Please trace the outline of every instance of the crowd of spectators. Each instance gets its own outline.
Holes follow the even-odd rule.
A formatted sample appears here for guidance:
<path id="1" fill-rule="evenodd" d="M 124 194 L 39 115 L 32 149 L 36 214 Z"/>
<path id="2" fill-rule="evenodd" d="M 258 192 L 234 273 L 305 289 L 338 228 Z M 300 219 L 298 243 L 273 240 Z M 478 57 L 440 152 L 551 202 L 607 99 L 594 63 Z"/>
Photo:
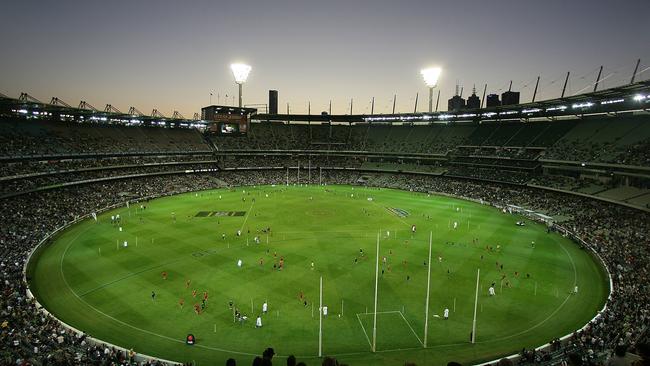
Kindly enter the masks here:
<path id="1" fill-rule="evenodd" d="M 145 155 L 129 156 L 97 156 L 73 159 L 68 158 L 64 159 L 59 158 L 19 160 L 13 161 L 0 161 L 0 178 L 4 178 L 35 174 L 53 173 L 107 167 L 137 165 L 176 163 L 214 160 L 216 158 L 211 154 L 198 154 L 170 155 L 159 155 L 149 156 Z"/>
<path id="2" fill-rule="evenodd" d="M 476 179 L 517 184 L 523 184 L 531 179 L 531 172 L 514 170 L 503 170 L 484 167 L 479 167 L 468 165 L 457 165 L 448 167 L 445 175 L 456 177 L 464 177 Z"/>
<path id="3" fill-rule="evenodd" d="M 624 165 L 638 166 L 642 166 L 646 167 L 650 166 L 650 138 L 644 140 L 633 145 L 627 147 L 624 152 L 620 153 L 613 162 Z"/>
<path id="4" fill-rule="evenodd" d="M 9 157 L 72 154 L 89 154 L 123 152 L 164 152 L 211 151 L 199 131 L 192 129 L 172 129 L 153 127 L 129 127 L 88 122 L 79 123 L 75 122 L 45 121 L 13 119 L 1 118 L 0 123 L 0 156 Z"/>
<path id="5" fill-rule="evenodd" d="M 530 182 L 553 186 L 572 183 L 560 178 L 548 180 L 536 178 L 529 170 L 536 162 L 540 149 L 460 147 L 475 130 L 470 126 L 357 126 L 259 125 L 247 136 L 214 137 L 207 143 L 196 131 L 64 123 L 56 126 L 46 122 L 0 121 L 0 196 L 40 188 L 84 180 L 185 170 L 275 166 L 361 168 L 370 166 L 365 157 L 289 154 L 254 156 L 212 154 L 210 144 L 215 150 L 306 149 L 441 154 L 457 159 L 458 164 L 443 163 L 445 177 L 388 173 L 368 173 L 326 168 L 320 174 L 282 170 L 219 171 L 207 173 L 157 175 L 110 180 L 51 189 L 0 199 L 0 277 L 2 289 L 0 296 L 0 364 L 66 365 L 71 364 L 131 364 L 132 354 L 114 348 L 89 342 L 87 336 L 68 331 L 52 318 L 38 311 L 27 296 L 22 271 L 28 253 L 48 232 L 80 216 L 124 201 L 124 192 L 133 199 L 232 185 L 300 183 L 363 184 L 427 192 L 439 192 L 498 204 L 515 204 L 548 214 L 566 217 L 569 230 L 586 240 L 605 261 L 613 277 L 614 291 L 606 312 L 585 329 L 573 335 L 568 342 L 555 342 L 550 351 L 522 350 L 522 359 L 529 364 L 557 359 L 576 363 L 575 354 L 582 362 L 598 364 L 608 352 L 621 345 L 638 344 L 647 330 L 650 317 L 650 289 L 648 283 L 650 271 L 650 217 L 648 213 L 587 198 L 498 182 L 521 184 Z M 650 165 L 649 142 L 644 140 L 621 152 L 610 142 L 578 143 L 559 141 L 545 155 L 565 160 L 603 161 L 644 166 Z M 93 154 L 116 154 L 110 157 L 85 157 L 81 159 L 36 158 L 41 155 Z M 491 128 L 473 135 L 473 140 L 506 142 L 494 136 L 496 129 Z M 557 139 L 569 130 L 549 125 L 534 137 L 557 135 Z M 373 162 L 379 166 L 419 167 L 408 160 Z M 124 152 L 159 153 L 164 156 L 116 156 Z M 20 178 L 15 175 L 45 173 L 38 176 Z M 33 156 L 28 160 L 10 159 L 18 156 Z M 511 130 L 508 136 L 515 137 L 522 133 Z M 442 170 L 438 164 L 432 164 L 433 171 Z M 146 364 L 159 364 L 155 361 L 142 361 Z M 460 177 L 491 181 L 465 180 Z"/>
<path id="6" fill-rule="evenodd" d="M 181 163 L 183 164 L 163 165 L 143 165 L 139 166 L 123 167 L 111 169 L 72 171 L 62 173 L 34 176 L 17 179 L 5 180 L 0 180 L 0 196 L 20 193 L 39 188 L 68 183 L 97 179 L 102 179 L 144 174 L 169 173 L 181 173 L 187 170 L 218 169 L 217 163 Z"/>

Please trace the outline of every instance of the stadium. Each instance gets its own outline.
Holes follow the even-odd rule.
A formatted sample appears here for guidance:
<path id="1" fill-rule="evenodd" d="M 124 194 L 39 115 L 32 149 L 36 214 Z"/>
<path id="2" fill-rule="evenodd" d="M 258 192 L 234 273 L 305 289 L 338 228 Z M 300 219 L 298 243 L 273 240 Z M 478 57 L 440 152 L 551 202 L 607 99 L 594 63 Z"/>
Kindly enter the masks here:
<path id="1" fill-rule="evenodd" d="M 418 94 L 406 113 L 396 110 L 396 94 L 383 110 L 374 99 L 356 114 L 351 99 L 344 113 L 313 111 L 310 101 L 305 112 L 278 111 L 278 91 L 272 89 L 263 104 L 245 97 L 252 65 L 230 64 L 239 99 L 206 103 L 188 119 L 178 111 L 142 113 L 137 107 L 119 108 L 110 103 L 99 109 L 82 99 L 77 105 L 58 97 L 36 97 L 30 91 L 0 96 L 0 238 L 2 291 L 0 297 L 0 364 L 13 365 L 321 365 L 646 365 L 649 359 L 650 291 L 650 79 L 640 58 L 621 83 L 602 85 L 610 76 L 601 65 L 579 92 L 567 93 L 570 72 L 558 79 L 557 95 L 538 99 L 539 76 L 527 102 L 512 88 L 485 88 L 464 99 L 458 85 L 446 108 L 441 106 L 438 79 L 445 69 L 427 67 L 416 73 L 424 79 L 428 100 L 418 106 Z"/>

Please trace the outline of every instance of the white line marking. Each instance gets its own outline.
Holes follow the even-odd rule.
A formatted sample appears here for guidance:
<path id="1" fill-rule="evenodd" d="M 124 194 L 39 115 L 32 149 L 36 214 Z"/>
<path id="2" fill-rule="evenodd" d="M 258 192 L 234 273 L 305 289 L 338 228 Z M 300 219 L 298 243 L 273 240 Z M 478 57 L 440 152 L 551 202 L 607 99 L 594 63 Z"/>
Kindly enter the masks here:
<path id="1" fill-rule="evenodd" d="M 245 217 L 244 222 L 243 222 L 241 227 L 240 230 L 241 231 L 243 232 L 245 224 L 246 224 L 247 220 L 250 215 L 251 210 L 252 212 L 253 206 L 255 202 L 252 202 L 250 207 Z"/>
<path id="2" fill-rule="evenodd" d="M 565 252 L 569 258 L 571 262 L 573 268 L 574 276 L 574 286 L 576 285 L 577 281 L 577 270 L 574 262 L 571 255 L 570 254 L 562 244 L 560 242 L 560 246 Z"/>
<path id="3" fill-rule="evenodd" d="M 364 333 L 367 340 L 371 348 L 372 348 L 372 345 L 369 338 L 364 326 L 363 325 L 361 321 L 359 315 L 361 314 L 356 314 L 357 317 Z"/>
<path id="4" fill-rule="evenodd" d="M 377 314 L 385 314 L 398 313 L 401 311 L 380 311 L 382 312 L 377 312 Z M 362 313 L 358 313 L 357 315 L 372 315 L 375 313 L 371 312 L 366 312 Z"/>
<path id="5" fill-rule="evenodd" d="M 420 344 L 424 345 L 423 344 L 423 343 L 419 336 L 416 333 L 408 321 L 404 316 L 402 312 L 400 311 L 398 311 L 398 312 L 402 318 L 406 323 L 407 325 L 418 340 Z"/>
<path id="6" fill-rule="evenodd" d="M 487 341 L 479 342 L 474 343 L 487 343 L 509 339 L 524 334 L 537 328 L 553 317 L 566 303 L 573 294 L 569 294 L 561 304 L 546 318 L 542 320 L 542 321 L 531 327 L 518 333 L 503 337 Z M 560 242 L 560 246 L 565 252 L 569 258 L 573 268 L 574 274 L 574 284 L 577 280 L 577 271 L 573 260 L 570 254 Z"/>

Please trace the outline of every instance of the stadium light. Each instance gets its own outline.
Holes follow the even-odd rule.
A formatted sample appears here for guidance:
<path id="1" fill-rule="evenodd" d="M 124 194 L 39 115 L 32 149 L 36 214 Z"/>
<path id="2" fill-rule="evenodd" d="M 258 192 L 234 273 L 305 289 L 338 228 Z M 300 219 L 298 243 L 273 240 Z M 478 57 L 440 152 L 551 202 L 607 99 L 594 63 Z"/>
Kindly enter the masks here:
<path id="1" fill-rule="evenodd" d="M 429 88 L 429 113 L 433 112 L 432 111 L 433 90 L 437 85 L 438 80 L 441 73 L 441 68 L 437 67 L 433 67 L 429 68 L 423 69 L 420 72 L 426 84 Z"/>
<path id="2" fill-rule="evenodd" d="M 249 74 L 252 68 L 250 65 L 239 63 L 235 63 L 230 65 L 235 81 L 239 88 L 239 107 L 242 108 L 242 84 L 246 82 Z"/>

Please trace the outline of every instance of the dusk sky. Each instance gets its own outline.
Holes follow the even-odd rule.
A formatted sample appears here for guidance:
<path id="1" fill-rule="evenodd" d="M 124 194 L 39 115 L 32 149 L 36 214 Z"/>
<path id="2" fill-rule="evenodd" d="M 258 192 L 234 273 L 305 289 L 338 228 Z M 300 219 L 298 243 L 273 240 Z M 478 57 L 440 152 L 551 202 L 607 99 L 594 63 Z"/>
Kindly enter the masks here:
<path id="1" fill-rule="evenodd" d="M 432 64 L 444 68 L 439 84 L 442 110 L 446 109 L 446 100 L 453 95 L 456 81 L 463 85 L 465 98 L 475 83 L 480 95 L 486 82 L 489 92 L 503 93 L 512 78 L 514 90 L 522 92 L 522 101 L 530 101 L 537 75 L 542 76 L 537 100 L 558 97 L 567 71 L 572 72 L 567 95 L 591 90 L 599 65 L 605 65 L 603 88 L 628 83 L 637 58 L 641 58 L 640 71 L 650 67 L 650 41 L 648 37 L 649 0 L 557 0 L 369 1 L 334 0 L 310 1 L 46 1 L 25 1 L 4 2 L 0 16 L 0 37 L 2 48 L 0 63 L 0 93 L 15 97 L 24 91 L 45 102 L 55 96 L 76 106 L 82 98 L 101 110 L 108 102 L 125 112 L 133 105 L 146 114 L 156 107 L 169 117 L 174 109 L 189 117 L 211 101 L 230 104 L 237 90 L 228 64 L 239 60 L 254 67 L 244 88 L 244 104 L 268 103 L 268 89 L 278 89 L 281 113 L 289 102 L 292 113 L 306 113 L 309 99 L 314 113 L 326 110 L 331 98 L 335 114 L 349 113 L 350 98 L 354 98 L 354 113 L 370 113 L 370 98 L 376 97 L 375 113 L 391 112 L 393 94 L 397 94 L 397 112 L 412 112 L 416 92 L 420 94 L 418 110 L 426 111 L 428 92 L 418 70 Z M 637 80 L 650 78 L 649 69 L 638 76 Z"/>

